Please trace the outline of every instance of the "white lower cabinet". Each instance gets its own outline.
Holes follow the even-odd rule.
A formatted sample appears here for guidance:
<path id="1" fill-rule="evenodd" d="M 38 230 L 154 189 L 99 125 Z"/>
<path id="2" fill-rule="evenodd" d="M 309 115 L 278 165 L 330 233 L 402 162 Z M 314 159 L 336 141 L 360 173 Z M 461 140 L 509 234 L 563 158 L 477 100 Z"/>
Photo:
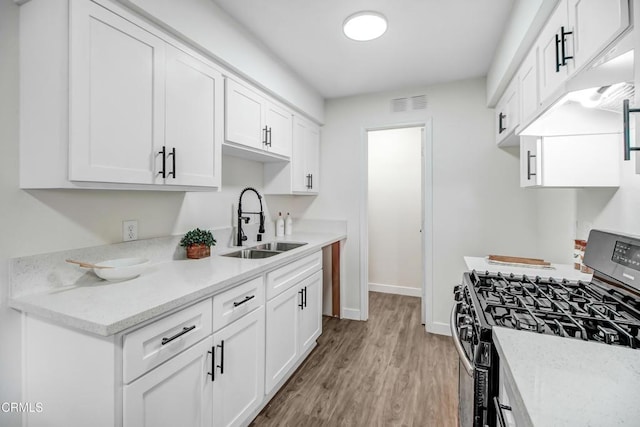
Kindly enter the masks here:
<path id="1" fill-rule="evenodd" d="M 210 336 L 132 383 L 124 387 L 123 396 L 123 427 L 172 427 L 179 426 L 210 427 L 212 423 L 212 395 L 213 385 L 209 375 L 212 357 L 209 353 L 214 339 Z"/>
<path id="2" fill-rule="evenodd" d="M 24 427 L 59 425 L 74 427 L 93 425 L 103 427 L 225 427 L 247 425 L 258 413 L 308 354 L 321 332 L 322 276 L 321 251 L 284 265 L 168 315 L 109 337 L 98 336 L 24 314 L 24 336 L 25 398 L 34 402 L 43 402 L 44 413 L 26 414 Z M 265 282 L 276 294 L 265 304 Z M 65 390 L 60 394 L 61 383 Z"/>
<path id="3" fill-rule="evenodd" d="M 264 305 L 213 334 L 213 339 L 215 351 L 215 365 L 216 369 L 213 381 L 213 425 L 217 427 L 237 426 L 247 421 L 252 414 L 260 405 L 264 399 L 265 321 L 265 313 Z"/>
<path id="4" fill-rule="evenodd" d="M 266 303 L 266 315 L 267 319 L 266 332 L 266 392 L 269 393 L 279 381 L 283 379 L 295 364 L 299 348 L 298 327 L 298 313 L 300 309 L 301 297 L 298 287 L 292 287 Z"/>
<path id="5" fill-rule="evenodd" d="M 299 286 L 300 291 L 302 291 L 303 305 L 298 312 L 299 320 L 299 337 L 300 353 L 302 354 L 312 347 L 316 340 L 320 336 L 322 329 L 322 272 L 317 272 L 310 277 L 304 280 Z"/>
<path id="6" fill-rule="evenodd" d="M 318 271 L 267 302 L 266 353 L 266 392 L 268 393 L 286 377 L 299 359 L 305 352 L 312 348 L 322 329 L 322 308 L 322 271 Z"/>

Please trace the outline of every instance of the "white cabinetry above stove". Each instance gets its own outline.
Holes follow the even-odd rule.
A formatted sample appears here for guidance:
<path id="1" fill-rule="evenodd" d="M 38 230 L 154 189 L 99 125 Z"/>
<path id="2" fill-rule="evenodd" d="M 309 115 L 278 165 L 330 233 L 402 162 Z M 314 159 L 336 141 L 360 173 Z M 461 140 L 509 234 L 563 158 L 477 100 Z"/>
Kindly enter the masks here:
<path id="1" fill-rule="evenodd" d="M 598 135 L 579 135 L 548 137 L 520 137 L 520 187 L 616 187 L 620 185 L 621 139 L 621 134 L 602 134 Z"/>
<path id="2" fill-rule="evenodd" d="M 632 74 L 631 67 L 609 67 L 595 66 L 622 54 L 631 48 L 629 38 L 623 35 L 629 27 L 629 0 L 615 0 L 608 2 L 597 0 L 561 0 L 544 26 L 497 103 L 495 108 L 496 120 L 496 142 L 499 146 L 518 145 L 518 139 L 514 137 L 524 131 L 530 136 L 529 126 L 539 117 L 553 108 L 554 104 L 569 92 L 593 87 L 597 88 L 629 80 Z"/>
<path id="3" fill-rule="evenodd" d="M 20 177 L 22 188 L 105 188 L 128 189 L 210 189 L 219 187 L 221 178 L 221 146 L 223 137 L 224 107 L 222 74 L 213 63 L 115 4 L 80 0 L 76 1 L 28 2 L 20 7 L 21 72 Z"/>

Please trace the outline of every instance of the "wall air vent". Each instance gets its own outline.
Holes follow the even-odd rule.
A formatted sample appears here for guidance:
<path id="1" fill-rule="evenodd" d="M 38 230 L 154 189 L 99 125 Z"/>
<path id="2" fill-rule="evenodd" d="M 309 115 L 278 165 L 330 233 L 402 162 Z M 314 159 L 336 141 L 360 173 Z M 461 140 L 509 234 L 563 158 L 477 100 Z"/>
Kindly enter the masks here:
<path id="1" fill-rule="evenodd" d="M 412 110 L 422 110 L 426 109 L 427 103 L 426 95 L 419 95 L 417 96 L 412 96 L 411 99 L 411 106 Z"/>
<path id="2" fill-rule="evenodd" d="M 391 100 L 391 111 L 395 113 L 399 112 L 403 112 L 407 111 L 408 107 L 408 98 L 397 98 Z"/>
<path id="3" fill-rule="evenodd" d="M 391 100 L 391 110 L 393 113 L 404 112 L 412 110 L 425 110 L 427 106 L 427 102 L 426 95 L 418 95 L 405 98 L 396 98 Z"/>

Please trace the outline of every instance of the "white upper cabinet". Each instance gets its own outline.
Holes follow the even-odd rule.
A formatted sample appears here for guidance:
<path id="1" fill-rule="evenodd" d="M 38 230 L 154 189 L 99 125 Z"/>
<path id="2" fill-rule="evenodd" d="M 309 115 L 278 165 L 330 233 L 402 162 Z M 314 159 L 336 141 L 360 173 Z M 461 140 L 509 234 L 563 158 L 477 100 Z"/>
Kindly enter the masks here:
<path id="1" fill-rule="evenodd" d="M 219 187 L 221 183 L 221 143 L 223 139 L 223 122 L 224 112 L 223 93 L 224 87 L 222 74 L 211 66 L 176 48 L 169 46 L 166 52 L 166 97 L 165 148 L 166 154 L 164 165 L 160 165 L 160 170 L 164 176 L 165 183 L 174 185 Z"/>
<path id="2" fill-rule="evenodd" d="M 540 105 L 540 100 L 538 88 L 538 49 L 534 46 L 522 63 L 517 74 L 519 85 L 520 122 L 524 123 L 535 114 Z"/>
<path id="3" fill-rule="evenodd" d="M 164 113 L 164 81 L 163 77 L 165 42 L 115 14 L 92 2 L 76 2 L 71 15 L 70 101 L 71 105 L 70 112 L 69 179 L 76 181 L 91 181 L 123 183 L 152 184 L 154 180 L 154 167 L 152 155 L 163 144 L 164 132 L 161 119 Z"/>
<path id="4" fill-rule="evenodd" d="M 496 141 L 498 145 L 517 145 L 517 138 L 514 137 L 514 132 L 519 123 L 520 108 L 519 99 L 519 79 L 517 74 L 507 88 L 496 107 Z"/>
<path id="5" fill-rule="evenodd" d="M 580 68 L 613 42 L 629 25 L 629 0 L 568 0 L 568 12 L 569 26 L 574 34 L 574 39 L 573 53 L 576 69 Z"/>
<path id="6" fill-rule="evenodd" d="M 294 121 L 294 150 L 292 162 L 293 192 L 315 194 L 319 193 L 320 184 L 319 167 L 320 147 L 319 143 L 320 137 L 320 131 L 318 126 L 297 116 Z"/>
<path id="7" fill-rule="evenodd" d="M 288 159 L 291 154 L 292 132 L 292 112 L 260 92 L 230 79 L 226 79 L 226 118 L 225 139 L 226 145 L 236 148 L 240 147 L 240 151 L 234 150 L 230 153 L 251 158 L 262 158 L 267 160 L 271 157 L 275 159 Z"/>
<path id="8" fill-rule="evenodd" d="M 116 4 L 108 3 L 104 6 L 90 0 L 78 0 L 70 2 L 29 2 L 22 6 L 20 15 L 21 71 L 21 103 L 20 180 L 22 188 L 97 188 L 120 189 L 212 189 L 220 187 L 224 112 L 223 76 L 212 63 Z"/>
<path id="9" fill-rule="evenodd" d="M 296 115 L 293 119 L 293 134 L 291 162 L 273 162 L 264 164 L 264 194 L 289 194 L 312 195 L 318 194 L 320 185 L 320 130 L 317 125 Z"/>
<path id="10" fill-rule="evenodd" d="M 265 130 L 263 124 L 264 110 L 265 106 L 263 100 L 259 95 L 242 85 L 230 79 L 226 79 L 226 113 L 225 140 L 256 149 L 260 150 L 264 149 L 266 138 Z"/>
<path id="11" fill-rule="evenodd" d="M 292 113 L 280 105 L 272 102 L 267 104 L 266 109 L 265 127 L 267 127 L 267 150 L 271 153 L 279 154 L 290 158 L 292 149 Z"/>
<path id="12" fill-rule="evenodd" d="M 542 31 L 534 48 L 539 51 L 540 59 L 540 96 L 543 103 L 571 76 L 589 63 L 619 37 L 629 25 L 629 4 L 627 0 L 561 0 L 548 22 Z"/>
<path id="13" fill-rule="evenodd" d="M 572 52 L 570 48 L 573 44 L 572 40 L 573 36 L 569 28 L 568 16 L 566 0 L 561 0 L 559 4 L 543 29 L 534 48 L 538 50 L 540 55 L 540 94 L 542 101 L 554 93 L 567 78 L 574 66 L 572 59 Z"/>
<path id="14" fill-rule="evenodd" d="M 599 134 L 597 135 L 576 135 L 545 137 L 521 137 L 520 156 L 520 181 L 521 187 L 617 187 L 620 183 L 620 158 L 621 134 Z"/>

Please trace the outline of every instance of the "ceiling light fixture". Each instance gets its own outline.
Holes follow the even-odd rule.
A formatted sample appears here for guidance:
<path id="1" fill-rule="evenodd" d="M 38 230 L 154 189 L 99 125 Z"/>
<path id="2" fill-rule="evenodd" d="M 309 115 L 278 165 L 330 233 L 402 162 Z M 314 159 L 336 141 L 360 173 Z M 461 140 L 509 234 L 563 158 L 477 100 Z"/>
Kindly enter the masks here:
<path id="1" fill-rule="evenodd" d="M 367 41 L 375 39 L 383 35 L 387 29 L 387 21 L 384 15 L 380 13 L 371 11 L 361 11 L 350 16 L 344 21 L 343 28 L 344 34 L 349 38 L 356 41 Z"/>

